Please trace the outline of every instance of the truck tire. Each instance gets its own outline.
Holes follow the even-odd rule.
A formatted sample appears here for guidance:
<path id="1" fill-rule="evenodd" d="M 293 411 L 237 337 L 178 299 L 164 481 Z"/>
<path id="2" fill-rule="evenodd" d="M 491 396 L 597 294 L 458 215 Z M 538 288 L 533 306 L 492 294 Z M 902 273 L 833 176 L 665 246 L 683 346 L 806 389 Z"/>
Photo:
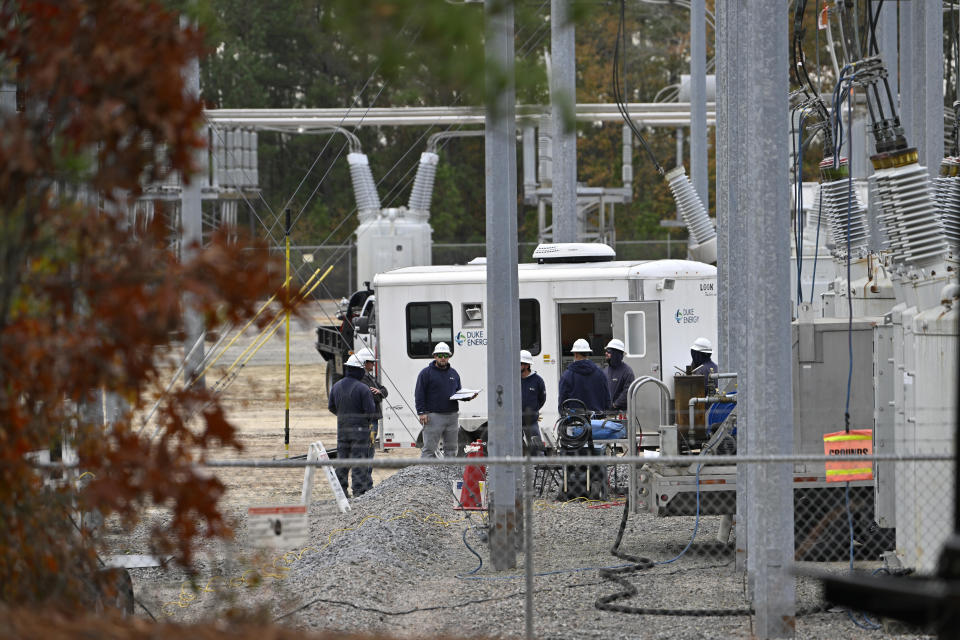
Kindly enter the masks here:
<path id="1" fill-rule="evenodd" d="M 335 360 L 331 358 L 332 359 L 326 361 L 325 387 L 328 399 L 329 398 L 333 385 L 343 377 L 336 369 Z"/>

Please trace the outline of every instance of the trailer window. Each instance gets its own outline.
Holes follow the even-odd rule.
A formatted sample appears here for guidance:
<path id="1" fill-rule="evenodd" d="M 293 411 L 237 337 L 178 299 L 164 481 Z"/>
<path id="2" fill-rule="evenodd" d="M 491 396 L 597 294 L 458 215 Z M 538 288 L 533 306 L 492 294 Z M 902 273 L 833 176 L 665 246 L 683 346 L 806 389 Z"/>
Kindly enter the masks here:
<path id="1" fill-rule="evenodd" d="M 629 357 L 646 357 L 646 333 L 645 312 L 641 311 L 631 311 L 624 314 L 625 326 L 625 339 L 626 355 Z"/>
<path id="2" fill-rule="evenodd" d="M 409 303 L 406 308 L 407 334 L 407 348 L 408 356 L 412 358 L 431 358 L 434 345 L 439 342 L 446 342 L 452 350 L 456 347 L 453 340 L 453 320 L 452 305 L 446 302 Z"/>
<path id="3" fill-rule="evenodd" d="M 521 348 L 527 350 L 533 355 L 538 355 L 541 351 L 540 316 L 539 302 L 535 299 L 520 299 L 519 304 L 520 336 L 521 342 Z"/>

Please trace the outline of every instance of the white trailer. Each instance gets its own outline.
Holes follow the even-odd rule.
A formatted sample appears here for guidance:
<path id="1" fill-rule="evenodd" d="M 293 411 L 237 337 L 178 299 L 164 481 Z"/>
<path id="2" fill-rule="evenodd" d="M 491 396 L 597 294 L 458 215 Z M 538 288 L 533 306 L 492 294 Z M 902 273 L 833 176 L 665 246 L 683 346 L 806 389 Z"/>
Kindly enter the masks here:
<path id="1" fill-rule="evenodd" d="M 605 346 L 614 336 L 625 342 L 627 362 L 638 376 L 651 375 L 662 379 L 672 390 L 673 374 L 690 363 L 689 344 L 702 335 L 716 343 L 717 326 L 716 267 L 686 260 L 614 261 L 613 250 L 605 245 L 540 245 L 534 255 L 547 255 L 546 262 L 518 265 L 521 348 L 531 351 L 537 364 L 534 369 L 545 381 L 548 399 L 542 410 L 541 431 L 552 441 L 558 413 L 558 380 L 572 358 L 569 350 L 576 339 L 586 338 L 594 350 L 590 358 L 603 367 Z M 376 295 L 377 341 L 381 381 L 390 391 L 382 411 L 381 448 L 418 446 L 421 426 L 415 413 L 414 391 L 417 375 L 431 360 L 434 344 L 445 341 L 452 349 L 451 365 L 459 372 L 464 388 L 484 388 L 487 380 L 486 266 L 482 259 L 466 265 L 407 267 L 376 275 L 373 285 Z M 487 396 L 485 388 L 475 400 L 460 404 L 461 443 L 472 439 L 470 434 L 486 424 Z M 660 397 L 649 388 L 650 425 L 658 424 Z"/>

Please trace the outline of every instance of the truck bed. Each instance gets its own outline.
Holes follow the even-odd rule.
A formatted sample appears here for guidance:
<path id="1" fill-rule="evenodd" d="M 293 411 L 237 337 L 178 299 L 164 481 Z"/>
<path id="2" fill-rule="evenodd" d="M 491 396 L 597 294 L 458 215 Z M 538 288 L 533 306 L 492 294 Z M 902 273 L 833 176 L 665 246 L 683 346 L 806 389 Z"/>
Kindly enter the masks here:
<path id="1" fill-rule="evenodd" d="M 350 344 L 340 330 L 340 325 L 321 325 L 316 328 L 317 341 L 315 345 L 317 350 L 325 360 L 329 360 L 335 357 L 339 352 L 341 354 L 350 351 Z"/>

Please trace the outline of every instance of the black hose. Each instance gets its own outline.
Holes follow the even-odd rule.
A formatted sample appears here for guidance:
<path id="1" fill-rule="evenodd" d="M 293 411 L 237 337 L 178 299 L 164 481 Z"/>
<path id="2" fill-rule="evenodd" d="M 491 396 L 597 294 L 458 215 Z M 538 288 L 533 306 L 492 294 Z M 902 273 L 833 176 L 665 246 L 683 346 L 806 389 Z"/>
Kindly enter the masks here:
<path id="1" fill-rule="evenodd" d="M 629 512 L 630 496 L 625 500 L 622 518 L 615 542 L 609 553 L 633 564 L 615 569 L 601 569 L 599 573 L 601 577 L 616 583 L 624 588 L 620 591 L 596 599 L 595 606 L 598 610 L 641 615 L 679 616 L 745 616 L 753 614 L 753 608 L 721 609 L 677 609 L 628 606 L 614 603 L 637 595 L 637 588 L 625 578 L 634 573 L 651 568 L 655 564 L 649 558 L 632 556 L 619 550 L 625 529 Z"/>
<path id="2" fill-rule="evenodd" d="M 624 552 L 619 549 L 625 531 L 630 505 L 630 495 L 625 500 L 621 521 L 615 541 L 610 551 L 613 556 L 633 563 L 627 566 L 614 569 L 599 569 L 600 576 L 623 587 L 620 591 L 597 598 L 594 605 L 598 610 L 639 615 L 702 617 L 750 616 L 755 613 L 753 607 L 705 609 L 677 609 L 650 607 L 636 607 L 613 603 L 636 596 L 638 592 L 635 586 L 625 577 L 654 566 L 654 562 L 648 558 L 633 556 Z M 798 617 L 826 611 L 833 606 L 828 603 L 821 603 L 816 605 L 798 610 L 796 616 Z"/>
<path id="3" fill-rule="evenodd" d="M 575 414 L 566 416 L 560 419 L 558 427 L 558 441 L 562 449 L 573 450 L 578 450 L 592 442 L 592 429 L 586 418 Z M 580 427 L 580 433 L 576 435 L 569 433 L 571 427 L 573 428 Z"/>

